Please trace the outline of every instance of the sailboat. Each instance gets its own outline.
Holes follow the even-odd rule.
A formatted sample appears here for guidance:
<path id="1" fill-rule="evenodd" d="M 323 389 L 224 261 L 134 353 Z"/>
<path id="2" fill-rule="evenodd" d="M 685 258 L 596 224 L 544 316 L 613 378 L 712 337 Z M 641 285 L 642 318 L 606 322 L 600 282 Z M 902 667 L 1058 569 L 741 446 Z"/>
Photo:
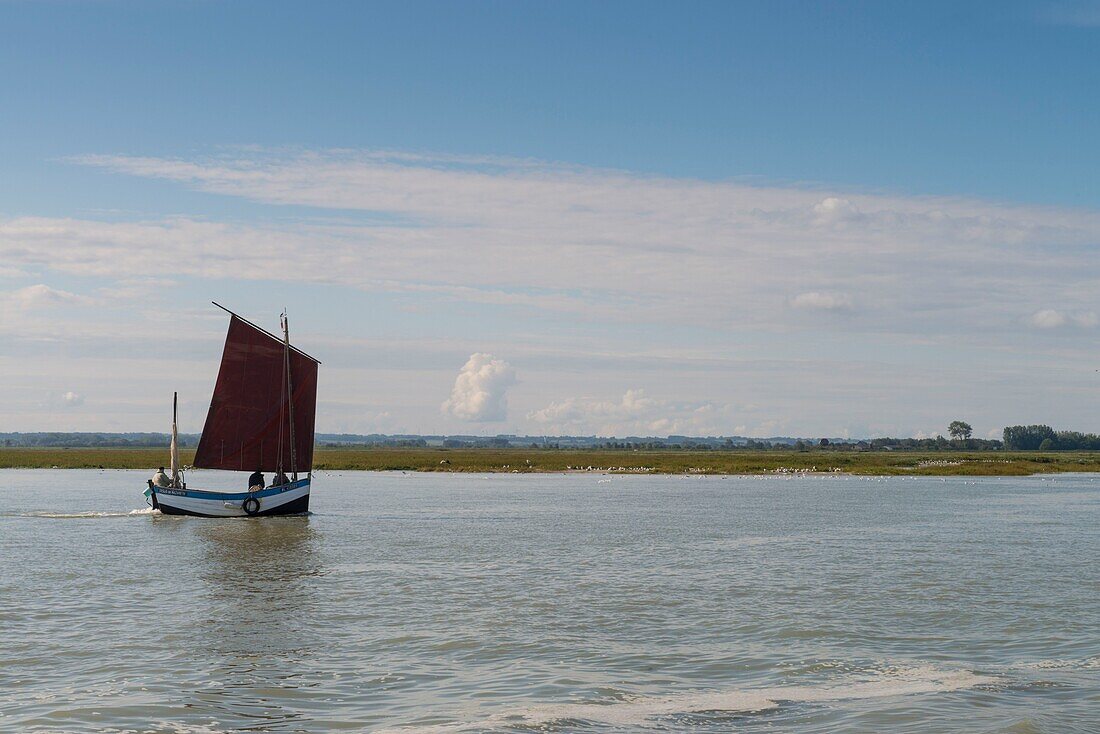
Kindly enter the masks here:
<path id="1" fill-rule="evenodd" d="M 296 514 L 308 512 L 312 470 L 318 366 L 320 362 L 290 344 L 288 318 L 281 314 L 282 339 L 214 302 L 230 315 L 229 327 L 210 407 L 193 463 L 193 468 L 274 473 L 275 479 L 269 487 L 253 486 L 241 492 L 189 488 L 179 463 L 175 397 L 170 450 L 171 476 L 159 485 L 150 480 L 145 494 L 151 506 L 165 514 L 217 517 L 263 516 Z"/>

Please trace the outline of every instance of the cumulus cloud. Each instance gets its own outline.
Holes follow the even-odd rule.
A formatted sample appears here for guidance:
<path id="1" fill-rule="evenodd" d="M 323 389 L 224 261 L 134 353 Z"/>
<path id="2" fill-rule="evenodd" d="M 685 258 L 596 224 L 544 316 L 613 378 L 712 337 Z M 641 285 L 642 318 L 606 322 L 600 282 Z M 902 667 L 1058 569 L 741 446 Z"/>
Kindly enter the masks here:
<path id="1" fill-rule="evenodd" d="M 595 431 L 600 435 L 665 435 L 685 432 L 700 433 L 722 433 L 716 419 L 722 410 L 711 402 L 679 402 L 648 397 L 642 389 L 629 389 L 619 401 L 584 397 L 573 397 L 550 403 L 547 407 L 528 413 L 528 419 L 554 432 L 566 433 Z"/>
<path id="2" fill-rule="evenodd" d="M 791 300 L 791 304 L 794 308 L 810 310 L 837 311 L 853 309 L 853 300 L 849 294 L 843 293 L 813 291 L 799 294 Z"/>
<path id="3" fill-rule="evenodd" d="M 1041 309 L 1029 316 L 1026 321 L 1030 326 L 1040 329 L 1056 329 L 1068 325 L 1076 326 L 1082 328 L 1092 328 L 1100 324 L 1100 318 L 1095 311 L 1087 311 L 1071 313 L 1067 313 L 1053 309 Z"/>
<path id="4" fill-rule="evenodd" d="M 505 420 L 507 412 L 506 392 L 516 381 L 515 370 L 505 361 L 483 353 L 474 353 L 458 373 L 449 399 L 444 402 L 441 407 L 443 413 L 465 421 L 476 422 L 493 422 Z"/>
<path id="5" fill-rule="evenodd" d="M 833 223 L 858 220 L 861 216 L 859 208 L 847 199 L 836 197 L 827 197 L 813 205 L 812 210 L 818 221 L 822 223 Z"/>
<path id="6" fill-rule="evenodd" d="M 74 407 L 82 405 L 84 401 L 84 396 L 72 391 L 68 391 L 62 394 L 61 399 L 62 404 L 66 407 Z"/>
<path id="7" fill-rule="evenodd" d="M 1058 311 L 1051 309 L 1042 309 L 1031 315 L 1028 319 L 1028 323 L 1036 328 L 1045 329 L 1051 329 L 1060 327 L 1066 324 L 1068 318 Z"/>
<path id="8" fill-rule="evenodd" d="M 10 304 L 23 309 L 31 309 L 43 306 L 83 302 L 84 298 L 78 295 L 63 290 L 55 289 L 44 284 L 36 284 L 19 289 L 7 295 L 7 299 Z"/>

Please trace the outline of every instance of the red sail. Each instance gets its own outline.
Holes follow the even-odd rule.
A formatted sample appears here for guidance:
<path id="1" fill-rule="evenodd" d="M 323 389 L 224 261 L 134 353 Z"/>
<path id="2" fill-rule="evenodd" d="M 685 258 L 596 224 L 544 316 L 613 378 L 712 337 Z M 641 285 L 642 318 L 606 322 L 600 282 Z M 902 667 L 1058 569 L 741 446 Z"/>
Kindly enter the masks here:
<path id="1" fill-rule="evenodd" d="M 281 468 L 288 474 L 295 469 L 291 459 L 290 434 L 290 412 L 287 399 L 284 345 L 281 340 L 234 315 L 231 319 L 219 372 L 209 411 L 193 464 L 200 468 L 273 472 Z M 317 361 L 292 347 L 289 358 L 293 394 L 292 399 L 297 471 L 308 471 L 312 468 L 317 382 Z"/>

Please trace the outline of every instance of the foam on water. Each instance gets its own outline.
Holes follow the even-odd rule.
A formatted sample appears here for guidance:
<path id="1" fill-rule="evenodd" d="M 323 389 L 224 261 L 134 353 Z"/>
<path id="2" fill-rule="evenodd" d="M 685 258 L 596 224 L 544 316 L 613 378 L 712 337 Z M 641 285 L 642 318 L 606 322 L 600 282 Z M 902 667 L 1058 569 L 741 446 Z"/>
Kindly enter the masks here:
<path id="1" fill-rule="evenodd" d="M 1027 663 L 1019 666 L 1021 668 L 1039 670 L 1091 670 L 1100 669 L 1100 657 L 1075 660 L 1069 659 L 1058 659 L 1042 660 L 1031 663 Z"/>
<path id="2" fill-rule="evenodd" d="M 21 513 L 16 516 L 20 517 L 55 519 L 92 519 L 137 516 L 160 514 L 159 511 L 147 508 L 116 512 L 104 511 L 64 512 L 37 512 Z"/>
<path id="3" fill-rule="evenodd" d="M 226 734 L 229 730 L 211 725 L 197 724 L 184 724 L 168 721 L 154 721 L 149 727 L 135 728 L 107 728 L 103 729 L 104 734 L 143 734 L 151 730 L 168 734 Z"/>
<path id="4" fill-rule="evenodd" d="M 832 683 L 817 685 L 687 692 L 665 696 L 638 696 L 606 703 L 535 704 L 529 707 L 495 714 L 481 720 L 422 726 L 399 727 L 379 731 L 398 732 L 447 732 L 479 731 L 488 728 L 518 726 L 543 726 L 557 722 L 582 721 L 618 726 L 642 726 L 654 719 L 712 712 L 733 713 L 753 713 L 776 708 L 785 703 L 821 703 L 957 691 L 995 683 L 999 678 L 966 670 L 947 670 L 929 666 L 890 667 L 873 674 L 851 677 Z"/>

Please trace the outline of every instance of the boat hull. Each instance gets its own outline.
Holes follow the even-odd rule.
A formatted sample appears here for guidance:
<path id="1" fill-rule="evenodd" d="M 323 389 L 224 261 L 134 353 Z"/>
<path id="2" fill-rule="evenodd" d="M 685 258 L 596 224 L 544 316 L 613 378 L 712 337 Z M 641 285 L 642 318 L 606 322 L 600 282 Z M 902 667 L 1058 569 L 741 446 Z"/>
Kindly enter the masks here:
<path id="1" fill-rule="evenodd" d="M 154 506 L 164 514 L 206 517 L 256 517 L 301 514 L 309 511 L 310 478 L 306 478 L 284 485 L 271 487 L 255 492 L 222 492 L 201 490 L 154 487 L 153 492 Z M 244 501 L 251 497 L 259 502 L 259 509 L 251 515 L 244 510 Z"/>

